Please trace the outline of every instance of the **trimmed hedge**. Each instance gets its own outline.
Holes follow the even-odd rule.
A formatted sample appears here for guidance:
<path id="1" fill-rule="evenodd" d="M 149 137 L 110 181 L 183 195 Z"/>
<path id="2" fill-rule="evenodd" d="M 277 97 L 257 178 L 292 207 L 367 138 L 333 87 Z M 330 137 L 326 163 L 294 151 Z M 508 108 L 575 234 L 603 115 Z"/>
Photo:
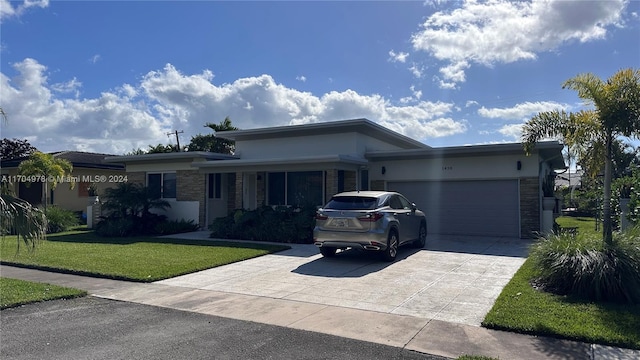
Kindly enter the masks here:
<path id="1" fill-rule="evenodd" d="M 313 228 L 315 224 L 316 206 L 291 207 L 281 206 L 275 207 L 263 206 L 255 210 L 236 210 L 227 216 L 214 220 L 209 227 L 212 238 L 249 240 L 289 243 L 313 243 Z"/>

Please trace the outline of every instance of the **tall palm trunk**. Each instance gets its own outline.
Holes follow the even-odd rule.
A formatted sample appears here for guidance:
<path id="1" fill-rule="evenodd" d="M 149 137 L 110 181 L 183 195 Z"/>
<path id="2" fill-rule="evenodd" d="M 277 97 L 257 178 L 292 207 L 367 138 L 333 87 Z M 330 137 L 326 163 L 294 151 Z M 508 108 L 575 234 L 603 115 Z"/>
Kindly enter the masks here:
<path id="1" fill-rule="evenodd" d="M 603 236 L 605 244 L 610 244 L 612 241 L 612 231 L 611 204 L 612 167 L 612 146 L 613 138 L 612 134 L 608 134 L 606 140 L 606 151 L 604 173 L 603 209 Z"/>

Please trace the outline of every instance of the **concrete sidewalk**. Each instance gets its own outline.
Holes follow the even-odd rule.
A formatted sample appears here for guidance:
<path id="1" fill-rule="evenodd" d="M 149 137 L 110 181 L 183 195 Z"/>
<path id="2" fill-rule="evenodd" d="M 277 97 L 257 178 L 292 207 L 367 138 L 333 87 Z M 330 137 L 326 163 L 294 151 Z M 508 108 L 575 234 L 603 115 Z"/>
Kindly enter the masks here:
<path id="1" fill-rule="evenodd" d="M 453 358 L 465 354 L 482 355 L 506 359 L 640 359 L 640 352 L 636 351 L 542 337 L 535 337 L 430 319 L 297 301 L 209 290 L 191 289 L 155 283 L 145 284 L 87 277 L 6 266 L 0 266 L 0 276 L 53 284 L 86 290 L 93 296 L 175 309 L 323 333 L 394 346 L 421 352 Z"/>

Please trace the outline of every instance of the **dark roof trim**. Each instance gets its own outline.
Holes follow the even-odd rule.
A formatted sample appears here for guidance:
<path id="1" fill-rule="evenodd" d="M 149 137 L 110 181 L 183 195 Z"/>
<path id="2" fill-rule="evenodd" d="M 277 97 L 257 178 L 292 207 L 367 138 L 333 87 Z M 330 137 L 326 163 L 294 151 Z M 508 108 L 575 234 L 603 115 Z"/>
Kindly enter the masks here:
<path id="1" fill-rule="evenodd" d="M 104 161 L 108 163 L 124 163 L 147 162 L 155 161 L 180 160 L 192 160 L 196 159 L 215 160 L 221 160 L 238 159 L 238 156 L 217 153 L 197 151 L 193 151 L 191 152 L 183 152 L 161 153 L 146 154 L 134 155 L 112 156 L 105 158 Z"/>
<path id="2" fill-rule="evenodd" d="M 55 157 L 69 161 L 73 167 L 84 168 L 119 170 L 124 170 L 124 166 L 119 164 L 108 164 L 104 162 L 105 157 L 114 156 L 109 154 L 74 151 L 61 151 L 49 153 Z M 27 156 L 5 160 L 0 160 L 1 167 L 6 168 L 17 168 L 21 162 L 28 159 L 30 157 Z"/>

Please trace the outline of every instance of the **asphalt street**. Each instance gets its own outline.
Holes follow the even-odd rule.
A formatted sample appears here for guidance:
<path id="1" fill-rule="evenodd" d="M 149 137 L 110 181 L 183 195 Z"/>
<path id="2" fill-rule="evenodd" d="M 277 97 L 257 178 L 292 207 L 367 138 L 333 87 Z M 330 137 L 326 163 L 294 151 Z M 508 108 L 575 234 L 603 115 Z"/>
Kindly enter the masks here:
<path id="1" fill-rule="evenodd" d="M 77 299 L 49 301 L 0 311 L 0 359 L 48 359 L 141 359 L 322 359 L 444 359 L 438 357 L 395 347 L 301 330 L 151 306 L 91 297 Z"/>

